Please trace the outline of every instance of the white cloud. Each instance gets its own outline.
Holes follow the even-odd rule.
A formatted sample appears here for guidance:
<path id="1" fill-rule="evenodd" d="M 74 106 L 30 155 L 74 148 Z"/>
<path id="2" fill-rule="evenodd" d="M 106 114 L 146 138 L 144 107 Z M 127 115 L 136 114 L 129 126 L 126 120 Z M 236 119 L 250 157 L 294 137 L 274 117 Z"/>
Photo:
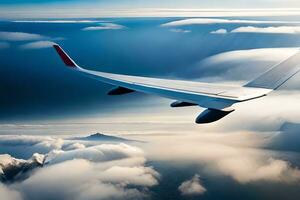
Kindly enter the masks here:
<path id="1" fill-rule="evenodd" d="M 35 173 L 28 179 L 18 185 L 17 188 L 29 199 L 39 199 L 40 195 L 46 192 L 51 198 L 55 197 L 59 199 L 93 199 L 97 196 L 97 199 L 123 199 L 138 198 L 145 195 L 143 192 L 137 189 L 126 187 L 130 185 L 135 185 L 141 187 L 146 187 L 155 185 L 157 183 L 154 177 L 156 173 L 150 172 L 150 168 L 142 167 L 125 167 L 109 166 L 103 168 L 102 164 L 93 163 L 86 160 L 77 159 L 67 161 L 44 168 Z"/>
<path id="2" fill-rule="evenodd" d="M 20 48 L 25 49 L 39 49 L 48 48 L 52 47 L 55 43 L 50 41 L 35 41 L 37 42 L 33 42 L 25 44 L 20 46 Z"/>
<path id="3" fill-rule="evenodd" d="M 299 34 L 300 32 L 300 26 L 287 26 L 269 27 L 260 27 L 248 26 L 246 27 L 240 27 L 235 29 L 230 32 L 233 33 L 261 33 L 278 34 Z"/>
<path id="4" fill-rule="evenodd" d="M 222 53 L 212 56 L 200 61 L 189 73 L 192 74 L 205 74 L 206 76 L 211 78 L 213 76 L 217 78 L 228 80 L 236 80 L 249 81 L 251 80 L 276 64 L 286 59 L 292 55 L 297 52 L 298 48 L 263 48 L 259 49 L 252 49 L 231 51 Z"/>
<path id="5" fill-rule="evenodd" d="M 51 141 L 55 141 L 56 139 L 52 137 L 48 136 L 39 136 L 21 135 L 0 135 L 0 145 L 5 145 L 3 146 L 10 145 L 14 146 L 23 145 L 29 145 L 29 146 L 33 145 L 47 141 L 49 142 Z"/>
<path id="6" fill-rule="evenodd" d="M 65 149 L 68 150 L 83 149 L 85 148 L 85 145 L 77 142 L 75 143 L 73 143 L 67 146 Z"/>
<path id="7" fill-rule="evenodd" d="M 120 180 L 115 180 L 114 178 L 117 174 L 106 174 L 112 168 L 102 169 L 101 164 L 93 163 L 85 160 L 77 159 L 75 160 L 71 160 L 50 166 L 43 168 L 39 170 L 26 180 L 14 186 L 17 190 L 21 192 L 25 199 L 32 199 L 30 200 L 40 199 L 40 196 L 46 194 L 47 198 L 52 199 L 76 199 L 80 200 L 83 199 L 87 200 L 92 199 L 138 199 L 146 195 L 144 192 L 133 187 L 129 187 L 129 185 L 135 185 L 139 187 L 148 187 L 156 184 L 156 182 L 148 183 L 150 182 L 145 181 L 143 176 L 138 175 L 139 173 L 148 174 L 145 170 L 138 171 L 132 174 L 132 173 L 120 175 L 124 179 Z M 129 170 L 135 170 L 135 168 L 130 168 Z M 150 173 L 149 177 L 153 177 Z M 126 171 L 125 167 L 124 171 Z"/>
<path id="8" fill-rule="evenodd" d="M 100 176 L 102 181 L 109 181 L 113 183 L 133 184 L 134 185 L 152 186 L 158 184 L 157 179 L 155 178 L 159 177 L 159 175 L 156 171 L 149 167 L 145 167 L 141 166 L 137 167 L 137 166 L 133 167 L 121 166 L 114 166 L 104 171 Z"/>
<path id="9" fill-rule="evenodd" d="M 178 188 L 182 195 L 187 196 L 191 196 L 200 195 L 206 192 L 206 188 L 202 186 L 200 181 L 200 177 L 197 173 L 191 180 L 184 181 Z"/>
<path id="10" fill-rule="evenodd" d="M 100 144 L 102 145 L 98 145 L 84 148 L 85 149 L 78 149 L 66 151 L 61 150 L 57 150 L 53 151 L 48 154 L 45 162 L 48 164 L 51 164 L 63 162 L 72 159 L 86 159 L 90 161 L 97 162 L 101 162 L 115 160 L 123 159 L 131 157 L 143 157 L 143 152 L 139 149 L 135 147 L 124 144 L 115 145 L 109 144 Z"/>
<path id="11" fill-rule="evenodd" d="M 0 49 L 5 49 L 10 47 L 10 44 L 6 42 L 0 42 Z"/>
<path id="12" fill-rule="evenodd" d="M 46 38 L 47 37 L 37 34 L 28 33 L 22 32 L 2 32 L 4 31 L 0 32 L 0 40 L 11 41 L 23 41 L 38 40 Z"/>
<path id="13" fill-rule="evenodd" d="M 236 180 L 241 183 L 245 183 L 257 181 L 284 182 L 288 182 L 288 183 L 300 181 L 300 170 L 291 166 L 288 162 L 283 160 L 270 158 L 264 161 L 254 157 L 244 156 L 236 157 L 222 159 L 218 161 L 216 166 L 220 172 L 226 175 L 232 176 Z"/>
<path id="14" fill-rule="evenodd" d="M 99 26 L 92 26 L 84 28 L 81 30 L 88 31 L 104 30 L 116 30 L 123 29 L 126 27 L 118 24 L 112 23 L 100 23 Z"/>
<path id="15" fill-rule="evenodd" d="M 218 24 L 295 24 L 300 22 L 284 21 L 266 21 L 250 20 L 226 19 L 206 18 L 190 18 L 192 19 L 188 19 L 178 20 L 166 23 L 161 25 L 163 27 L 185 26 L 190 25 L 199 25 Z"/>
<path id="16" fill-rule="evenodd" d="M 212 33 L 210 34 L 226 34 L 227 32 L 227 30 L 225 29 L 219 29 L 215 31 L 210 32 Z"/>
<path id="17" fill-rule="evenodd" d="M 205 64 L 210 64 L 214 63 L 214 64 L 218 63 L 222 63 L 230 61 L 234 61 L 236 62 L 237 60 L 241 61 L 243 60 L 248 61 L 252 60 L 259 61 L 273 61 L 278 62 L 292 55 L 292 54 L 297 52 L 298 48 L 263 48 L 259 49 L 252 49 L 242 50 L 230 51 L 222 53 L 209 57 L 205 59 Z M 274 59 L 274 55 L 279 55 L 275 58 Z"/>
<path id="18" fill-rule="evenodd" d="M 190 33 L 191 31 L 190 30 L 178 29 L 170 29 L 171 32 L 180 33 Z"/>
<path id="19" fill-rule="evenodd" d="M 236 33 L 259 33 L 278 34 L 300 34 L 300 26 L 276 26 L 264 27 L 246 26 L 242 26 L 244 27 L 240 27 L 228 32 L 226 29 L 221 29 L 214 31 L 210 32 L 213 34 L 219 34 Z"/>
<path id="20" fill-rule="evenodd" d="M 13 21 L 11 22 L 20 23 L 95 23 L 104 22 L 104 21 L 88 20 L 15 20 L 17 21 Z"/>

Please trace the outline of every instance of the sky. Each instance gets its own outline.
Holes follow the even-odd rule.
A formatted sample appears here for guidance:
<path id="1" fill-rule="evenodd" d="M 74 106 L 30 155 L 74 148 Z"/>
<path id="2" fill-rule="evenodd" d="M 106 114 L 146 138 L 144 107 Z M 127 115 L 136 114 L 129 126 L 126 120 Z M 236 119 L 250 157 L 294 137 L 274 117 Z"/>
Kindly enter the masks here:
<path id="1" fill-rule="evenodd" d="M 153 200 L 170 199 L 178 200 L 195 199 L 213 200 L 256 199 L 285 199 L 298 200 L 300 196 L 299 100 L 300 74 L 295 75 L 278 90 L 265 97 L 236 105 L 234 112 L 217 122 L 205 125 L 198 125 L 193 122 L 204 109 L 198 106 L 183 108 L 170 108 L 172 100 L 136 92 L 122 96 L 108 96 L 107 92 L 114 87 L 80 75 L 67 68 L 51 46 L 58 43 L 81 66 L 87 69 L 123 74 L 237 85 L 243 85 L 300 50 L 300 1 L 259 0 L 249 1 L 236 0 L 232 1 L 137 1 L 133 0 L 91 1 L 11 1 L 1 0 L 0 8 L 0 197 L 9 200 L 36 200 L 43 196 L 47 200 L 59 199 L 64 200 L 149 199 Z M 101 136 L 92 140 L 88 136 L 95 133 L 102 133 L 119 138 L 105 141 Z"/>
<path id="2" fill-rule="evenodd" d="M 2 91 L 0 120 L 4 124 L 19 123 L 24 124 L 58 122 L 71 120 L 88 123 L 101 122 L 105 123 L 126 121 L 130 115 L 133 122 L 139 118 L 135 115 L 143 115 L 153 121 L 150 116 L 167 115 L 166 120 L 173 111 L 178 119 L 193 125 L 195 116 L 202 111 L 199 107 L 191 111 L 187 111 L 188 119 L 179 115 L 183 111 L 169 108 L 170 100 L 138 93 L 117 97 L 106 96 L 111 86 L 75 74 L 67 69 L 51 47 L 53 43 L 58 43 L 81 65 L 89 69 L 134 75 L 214 82 L 226 82 L 236 84 L 241 84 L 251 80 L 272 65 L 286 58 L 293 53 L 299 44 L 299 17 L 277 17 L 253 17 L 232 19 L 228 18 L 213 19 L 209 18 L 190 19 L 180 18 L 146 18 L 92 19 L 26 20 L 4 21 L 0 23 L 1 71 Z M 298 85 L 292 82 L 292 88 Z M 72 134 L 72 129 L 67 132 Z M 4 128 L 3 133 L 8 130 Z"/>

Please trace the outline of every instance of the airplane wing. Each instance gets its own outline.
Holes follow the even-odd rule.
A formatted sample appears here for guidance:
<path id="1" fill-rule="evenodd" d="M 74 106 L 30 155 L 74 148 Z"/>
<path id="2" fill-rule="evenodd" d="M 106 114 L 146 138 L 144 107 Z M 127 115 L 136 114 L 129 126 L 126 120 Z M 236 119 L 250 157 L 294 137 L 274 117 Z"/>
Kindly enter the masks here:
<path id="1" fill-rule="evenodd" d="M 293 75 L 300 70 L 300 65 L 294 65 L 287 70 L 285 69 L 292 64 L 296 64 L 296 60 L 300 60 L 300 53 L 299 53 L 287 60 L 289 62 L 284 62 L 273 68 L 263 75 L 244 86 L 239 86 L 225 85 L 210 83 L 205 83 L 190 81 L 175 80 L 155 78 L 115 74 L 89 70 L 79 67 L 65 52 L 58 44 L 53 46 L 65 64 L 67 66 L 77 71 L 82 74 L 97 80 L 116 86 L 116 87 L 107 94 L 114 95 L 118 95 L 130 93 L 136 91 L 160 96 L 176 100 L 178 100 L 170 105 L 173 107 L 180 107 L 185 106 L 198 105 L 207 109 L 198 116 L 195 123 L 209 123 L 218 120 L 235 110 L 231 106 L 236 103 L 242 102 L 262 97 L 277 88 Z M 284 71 L 284 74 L 278 73 Z"/>

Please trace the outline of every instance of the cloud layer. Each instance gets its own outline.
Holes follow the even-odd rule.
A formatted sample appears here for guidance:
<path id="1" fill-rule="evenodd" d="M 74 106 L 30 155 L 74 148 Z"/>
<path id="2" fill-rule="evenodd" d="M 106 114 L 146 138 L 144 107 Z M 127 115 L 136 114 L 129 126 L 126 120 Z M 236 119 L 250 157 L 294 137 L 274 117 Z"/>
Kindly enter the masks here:
<path id="1" fill-rule="evenodd" d="M 80 143 L 80 141 L 66 140 L 61 138 L 25 136 L 5 136 L 0 139 L 0 146 L 10 145 L 14 144 L 11 154 L 18 148 L 23 148 L 28 145 L 37 151 L 49 151 L 43 155 L 37 153 L 30 159 L 26 160 L 22 159 L 17 159 L 9 155 L 1 155 L 0 160 L 0 164 L 2 175 L 8 177 L 8 172 L 12 172 L 13 168 L 15 174 L 21 175 L 25 175 L 24 166 L 35 163 L 41 163 L 40 167 L 36 166 L 26 170 L 27 176 L 22 179 L 10 179 L 9 181 L 14 183 L 7 185 L 0 185 L 1 196 L 6 195 L 8 199 L 12 199 L 33 200 L 38 199 L 42 196 L 46 199 L 74 199 L 78 200 L 109 199 L 145 199 L 148 195 L 148 188 L 158 183 L 159 174 L 151 167 L 145 165 L 145 159 L 143 151 L 136 147 L 124 144 L 100 144 L 96 142 L 83 141 L 85 145 Z"/>
<path id="2" fill-rule="evenodd" d="M 171 136 L 162 136 L 158 139 L 154 137 L 154 141 L 147 152 L 150 152 L 151 159 L 186 162 L 197 163 L 203 168 L 202 173 L 228 177 L 241 184 L 265 182 L 272 183 L 283 183 L 298 184 L 300 181 L 300 171 L 298 168 L 282 157 L 284 155 L 264 149 L 269 145 L 272 138 L 272 134 L 261 133 L 233 132 L 226 134 L 214 132 L 206 134 L 202 132 L 201 135 L 193 134 L 195 135 L 173 136 L 173 140 L 167 139 Z M 183 185 L 187 186 L 195 181 L 190 181 Z M 188 189 L 184 190 L 183 188 L 191 188 L 182 186 L 182 191 L 186 191 L 188 194 Z M 198 180 L 196 178 L 192 180 Z"/>
<path id="3" fill-rule="evenodd" d="M 222 77 L 222 79 L 235 80 L 250 80 L 254 78 L 262 73 L 274 65 L 286 59 L 297 51 L 297 48 L 262 48 L 260 49 L 254 49 L 242 50 L 230 51 L 218 54 L 207 58 L 197 63 L 193 70 L 188 73 L 193 74 L 200 74 L 204 76 L 209 76 Z"/>

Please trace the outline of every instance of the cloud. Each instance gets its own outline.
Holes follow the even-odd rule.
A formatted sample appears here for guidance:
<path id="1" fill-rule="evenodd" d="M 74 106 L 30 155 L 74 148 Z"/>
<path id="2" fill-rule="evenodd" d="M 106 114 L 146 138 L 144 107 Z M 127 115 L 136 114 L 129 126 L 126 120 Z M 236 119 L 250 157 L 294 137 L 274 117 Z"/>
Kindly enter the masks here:
<path id="1" fill-rule="evenodd" d="M 270 158 L 265 161 L 255 159 L 245 156 L 243 157 L 237 157 L 222 159 L 217 162 L 217 166 L 221 173 L 231 176 L 236 180 L 241 183 L 245 183 L 257 181 L 285 182 L 291 183 L 292 182 L 300 182 L 300 170 L 291 166 L 287 161 L 276 159 Z M 245 165 L 242 167 L 240 166 Z"/>
<path id="2" fill-rule="evenodd" d="M 44 39 L 47 37 L 37 34 L 28 33 L 22 32 L 2 32 L 4 31 L 0 32 L 0 40 L 11 41 L 22 41 L 37 40 Z"/>
<path id="3" fill-rule="evenodd" d="M 300 32 L 300 26 L 288 26 L 270 27 L 260 27 L 248 26 L 246 27 L 240 27 L 235 29 L 230 32 L 233 33 L 260 33 L 277 34 L 299 34 Z"/>
<path id="4" fill-rule="evenodd" d="M 11 189 L 0 183 L 0 191 L 1 199 L 10 200 L 22 200 L 21 194 L 18 192 L 12 189 Z"/>
<path id="5" fill-rule="evenodd" d="M 153 175 L 149 169 L 141 167 L 140 168 L 128 167 L 117 167 L 119 170 L 115 170 L 113 166 L 103 169 L 101 164 L 93 163 L 86 160 L 77 159 L 75 160 L 71 160 L 43 168 L 35 173 L 29 178 L 23 182 L 16 185 L 17 190 L 21 192 L 26 199 L 39 199 L 42 194 L 44 195 L 46 199 L 94 199 L 140 199 L 146 195 L 145 193 L 132 186 L 145 187 L 151 186 L 157 184 L 156 180 L 151 182 Z M 115 173 L 126 172 L 121 174 L 113 174 L 109 171 L 117 172 Z M 148 180 L 149 176 L 151 180 Z"/>
<path id="6" fill-rule="evenodd" d="M 13 194 L 20 194 L 22 200 L 38 200 L 42 196 L 46 199 L 60 199 L 64 200 L 71 199 L 79 200 L 108 199 L 143 199 L 149 196 L 148 188 L 158 184 L 159 174 L 150 166 L 146 166 L 146 160 L 143 151 L 139 148 L 125 144 L 101 144 L 101 142 L 82 141 L 59 138 L 36 136 L 0 136 L 0 147 L 8 145 L 16 148 L 21 147 L 24 152 L 28 146 L 36 151 L 46 148 L 48 152 L 43 155 L 34 153 L 33 157 L 27 160 L 23 159 L 17 159 L 9 155 L 0 155 L 0 164 L 2 171 L 2 176 L 8 177 L 8 174 L 18 175 L 23 175 L 23 179 L 10 179 L 9 190 L 8 185 L 4 185 L 5 191 L 0 189 L 0 196 L 5 195 L 10 189 Z M 36 166 L 33 166 L 34 163 L 40 163 Z M 26 171 L 23 169 L 31 169 Z"/>
<path id="7" fill-rule="evenodd" d="M 10 47 L 10 44 L 6 42 L 0 42 L 0 49 L 5 49 Z"/>
<path id="8" fill-rule="evenodd" d="M 116 30 L 123 29 L 126 27 L 118 24 L 112 23 L 100 23 L 99 26 L 92 26 L 81 29 L 84 31 L 89 31 L 104 30 Z"/>
<path id="9" fill-rule="evenodd" d="M 259 49 L 253 49 L 230 51 L 226 52 L 215 55 L 202 60 L 195 65 L 191 70 L 185 73 L 195 75 L 200 74 L 204 76 L 212 78 L 212 76 L 225 80 L 231 80 L 248 81 L 254 78 L 273 66 L 274 65 L 286 59 L 292 55 L 297 52 L 298 48 L 263 48 Z"/>
<path id="10" fill-rule="evenodd" d="M 39 49 L 52 47 L 55 43 L 51 41 L 49 41 L 49 39 L 54 41 L 57 40 L 61 40 L 65 38 L 56 37 L 58 38 L 52 38 L 48 37 L 38 34 L 29 33 L 21 32 L 0 32 L 0 40 L 9 41 L 21 42 L 24 41 L 34 41 L 29 43 L 21 45 L 20 48 L 25 49 Z M 9 43 L 5 42 L 0 42 L 0 49 L 9 47 Z"/>
<path id="11" fill-rule="evenodd" d="M 226 34 L 227 32 L 227 30 L 225 29 L 219 29 L 215 31 L 210 32 L 212 33 L 210 34 Z"/>
<path id="12" fill-rule="evenodd" d="M 190 18 L 192 19 L 188 19 L 178 20 L 162 24 L 161 26 L 164 27 L 184 26 L 191 25 L 200 25 L 219 24 L 296 24 L 300 22 L 284 21 L 269 21 L 249 20 L 242 20 L 234 19 L 236 20 L 230 19 L 226 19 L 208 18 Z"/>
<path id="13" fill-rule="evenodd" d="M 210 33 L 215 34 L 219 34 L 236 33 L 256 33 L 275 34 L 299 34 L 300 32 L 300 26 L 289 26 L 265 27 L 246 26 L 242 27 L 240 27 L 228 32 L 226 29 L 219 29 Z"/>
<path id="14" fill-rule="evenodd" d="M 66 161 L 72 159 L 86 159 L 90 161 L 97 162 L 101 162 L 115 160 L 124 159 L 130 157 L 143 157 L 143 152 L 139 149 L 122 143 L 118 145 L 107 144 L 103 144 L 95 146 L 87 147 L 83 149 L 78 149 L 66 151 L 60 150 L 56 150 L 49 153 L 45 161 L 48 164 L 58 163 Z"/>
<path id="15" fill-rule="evenodd" d="M 272 140 L 272 134 L 248 132 L 242 131 L 236 132 L 232 132 L 224 134 L 223 131 L 217 132 L 215 129 L 215 132 L 196 134 L 173 135 L 170 141 L 170 135 L 157 138 L 154 136 L 148 138 L 153 138 L 152 146 L 145 146 L 145 150 L 149 155 L 151 159 L 158 160 L 162 160 L 171 162 L 198 163 L 202 170 L 202 173 L 228 177 L 241 184 L 265 182 L 274 183 L 284 183 L 295 184 L 300 182 L 300 171 L 297 167 L 292 165 L 287 159 L 291 159 L 292 155 L 288 154 L 286 158 L 283 153 L 270 151 L 265 149 Z"/>
<path id="16" fill-rule="evenodd" d="M 180 33 L 190 33 L 191 31 L 190 30 L 178 29 L 170 29 L 171 32 Z"/>
<path id="17" fill-rule="evenodd" d="M 35 41 L 37 42 L 33 42 L 25 44 L 20 46 L 20 48 L 25 49 L 39 49 L 48 48 L 52 47 L 55 43 L 50 41 Z"/>
<path id="18" fill-rule="evenodd" d="M 67 146 L 65 149 L 68 150 L 83 149 L 85 148 L 85 145 L 77 142 L 76 142 L 74 143 L 73 143 Z"/>
<path id="19" fill-rule="evenodd" d="M 185 196 L 191 196 L 200 195 L 206 192 L 206 188 L 202 186 L 200 181 L 200 177 L 197 173 L 191 180 L 184 181 L 178 188 L 178 189 L 184 197 Z"/>
<path id="20" fill-rule="evenodd" d="M 104 21 L 88 20 L 15 20 L 17 21 L 13 21 L 11 22 L 20 23 L 95 23 L 104 22 Z"/>

